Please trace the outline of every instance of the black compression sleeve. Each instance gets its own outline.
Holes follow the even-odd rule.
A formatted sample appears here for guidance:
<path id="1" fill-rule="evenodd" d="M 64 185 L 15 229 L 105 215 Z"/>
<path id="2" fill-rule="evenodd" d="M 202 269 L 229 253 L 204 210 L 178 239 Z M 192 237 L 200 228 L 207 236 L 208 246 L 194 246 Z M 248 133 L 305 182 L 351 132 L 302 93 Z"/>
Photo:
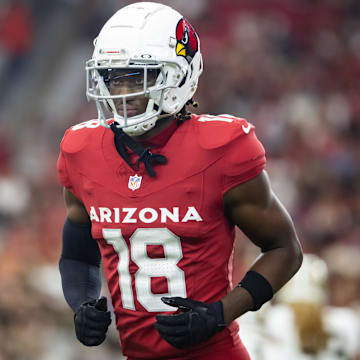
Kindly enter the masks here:
<path id="1" fill-rule="evenodd" d="M 62 285 L 64 296 L 66 301 L 73 311 L 75 313 L 83 302 L 99 298 L 101 290 L 101 278 L 100 269 L 96 266 L 73 260 L 61 258 L 59 263 L 59 267 L 62 281 Z"/>
<path id="2" fill-rule="evenodd" d="M 91 236 L 91 225 L 76 224 L 66 219 L 63 230 L 63 245 L 62 252 L 59 264 L 59 268 L 61 276 L 64 296 L 67 302 L 74 312 L 78 309 L 83 302 L 98 298 L 101 290 L 101 282 L 100 267 L 101 255 L 97 243 Z"/>
<path id="3" fill-rule="evenodd" d="M 77 224 L 66 218 L 63 229 L 63 242 L 61 258 L 76 260 L 93 265 L 98 267 L 100 266 L 101 258 L 100 252 L 96 241 L 92 238 L 91 231 L 91 224 Z"/>

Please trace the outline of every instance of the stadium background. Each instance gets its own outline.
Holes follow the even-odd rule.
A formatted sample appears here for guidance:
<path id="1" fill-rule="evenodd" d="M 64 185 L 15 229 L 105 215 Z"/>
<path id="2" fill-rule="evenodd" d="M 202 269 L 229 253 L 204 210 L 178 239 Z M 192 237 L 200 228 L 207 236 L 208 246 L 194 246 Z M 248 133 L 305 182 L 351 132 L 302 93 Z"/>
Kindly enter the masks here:
<path id="1" fill-rule="evenodd" d="M 327 262 L 329 273 L 329 301 L 331 305 L 353 308 L 359 316 L 360 280 L 360 177 L 360 3 L 356 0 L 240 0 L 163 0 L 189 18 L 200 35 L 205 68 L 196 98 L 200 104 L 198 111 L 213 114 L 227 113 L 245 117 L 256 126 L 257 134 L 267 150 L 268 168 L 274 189 L 293 217 L 305 251 L 317 254 Z M 114 11 L 131 2 L 118 0 L 0 0 L 0 360 L 83 360 L 120 358 L 117 334 L 113 327 L 104 346 L 97 349 L 87 349 L 75 341 L 71 314 L 63 299 L 57 265 L 60 249 L 62 224 L 65 214 L 60 185 L 57 180 L 56 165 L 60 140 L 66 127 L 96 117 L 95 104 L 86 102 L 84 62 L 91 56 L 93 40 L 104 22 Z M 237 241 L 238 269 L 234 276 L 238 280 L 255 252 L 239 232 Z"/>

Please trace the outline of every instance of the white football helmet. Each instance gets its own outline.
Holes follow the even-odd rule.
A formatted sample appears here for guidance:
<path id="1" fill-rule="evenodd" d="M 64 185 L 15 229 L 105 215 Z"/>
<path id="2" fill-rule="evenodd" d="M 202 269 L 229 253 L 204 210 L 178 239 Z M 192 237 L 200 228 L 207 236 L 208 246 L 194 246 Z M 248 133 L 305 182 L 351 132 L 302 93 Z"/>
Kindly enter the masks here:
<path id="1" fill-rule="evenodd" d="M 198 80 L 203 70 L 199 38 L 194 29 L 178 12 L 168 6 L 157 3 L 147 2 L 142 2 L 129 5 L 116 12 L 106 23 L 94 41 L 95 48 L 92 58 L 86 62 L 87 98 L 95 100 L 100 124 L 105 127 L 109 127 L 105 114 L 108 108 L 113 114 L 114 119 L 127 134 L 133 136 L 140 135 L 154 127 L 157 120 L 164 114 L 177 114 L 188 101 L 192 98 L 197 88 Z M 110 94 L 104 73 L 115 70 L 119 71 L 125 69 L 143 76 L 143 80 L 139 82 L 140 88 L 135 91 L 119 95 Z M 145 113 L 128 116 L 127 100 L 138 96 L 149 98 Z M 118 114 L 114 99 L 121 99 L 122 112 Z M 149 73 L 156 70 L 156 80 L 150 84 L 148 80 Z"/>

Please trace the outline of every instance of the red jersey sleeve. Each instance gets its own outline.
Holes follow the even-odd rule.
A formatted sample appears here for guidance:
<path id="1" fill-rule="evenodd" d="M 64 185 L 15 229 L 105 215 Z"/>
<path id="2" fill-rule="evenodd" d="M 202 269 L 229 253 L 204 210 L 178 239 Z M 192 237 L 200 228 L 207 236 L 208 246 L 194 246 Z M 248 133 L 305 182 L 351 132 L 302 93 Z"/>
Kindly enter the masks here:
<path id="1" fill-rule="evenodd" d="M 76 185 L 78 181 L 78 176 L 77 172 L 72 169 L 72 165 L 69 159 L 69 153 L 67 150 L 67 146 L 64 145 L 69 136 L 69 130 L 65 134 L 60 146 L 60 152 L 57 163 L 58 177 L 61 184 L 75 195 L 79 199 L 81 200 L 81 196 L 79 191 L 77 190 L 78 186 Z"/>
<path id="2" fill-rule="evenodd" d="M 223 162 L 223 170 L 222 193 L 223 195 L 230 189 L 240 184 L 250 180 L 260 174 L 265 167 L 266 162 L 265 151 L 261 143 L 257 138 L 255 134 L 254 129 L 249 123 L 248 126 L 248 132 L 245 132 L 233 140 L 230 144 L 222 160 Z"/>
<path id="3" fill-rule="evenodd" d="M 70 189 L 72 187 L 70 179 L 67 171 L 66 160 L 64 155 L 61 150 L 60 152 L 57 163 L 58 176 L 61 184 L 65 187 Z"/>

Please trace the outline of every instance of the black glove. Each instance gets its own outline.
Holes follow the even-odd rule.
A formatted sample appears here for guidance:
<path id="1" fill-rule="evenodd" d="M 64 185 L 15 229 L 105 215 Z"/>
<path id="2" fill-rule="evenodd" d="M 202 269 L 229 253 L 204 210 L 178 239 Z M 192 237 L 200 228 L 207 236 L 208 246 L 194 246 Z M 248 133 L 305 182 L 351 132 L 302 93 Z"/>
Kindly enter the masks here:
<path id="1" fill-rule="evenodd" d="M 96 346 L 101 344 L 105 339 L 108 328 L 111 322 L 111 316 L 110 311 L 107 310 L 107 301 L 106 297 L 101 297 L 100 299 L 96 299 L 83 303 L 74 315 L 75 331 L 77 339 L 83 344 L 87 346 Z"/>
<path id="2" fill-rule="evenodd" d="M 177 297 L 162 297 L 161 299 L 165 304 L 179 308 L 182 312 L 172 315 L 156 315 L 157 322 L 154 325 L 159 334 L 171 345 L 176 348 L 181 349 L 201 343 L 205 341 L 226 327 L 224 323 L 223 308 L 221 301 L 210 303 L 205 303 L 185 298 Z"/>

